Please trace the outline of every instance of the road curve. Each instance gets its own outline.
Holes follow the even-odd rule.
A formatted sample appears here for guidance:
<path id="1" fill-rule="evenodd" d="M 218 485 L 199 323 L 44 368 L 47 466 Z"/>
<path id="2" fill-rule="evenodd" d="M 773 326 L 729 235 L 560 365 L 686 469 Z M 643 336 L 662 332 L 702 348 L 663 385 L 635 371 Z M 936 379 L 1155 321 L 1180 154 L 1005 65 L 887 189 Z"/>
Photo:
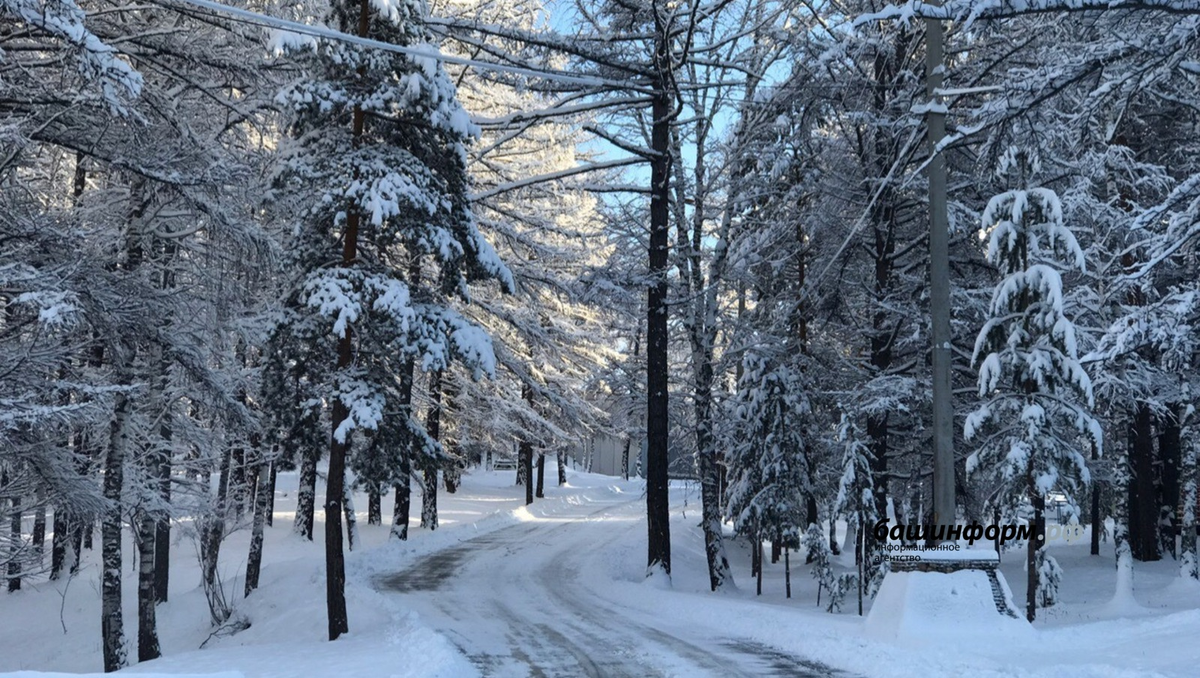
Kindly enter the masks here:
<path id="1" fill-rule="evenodd" d="M 610 678 L 658 676 L 735 676 L 848 677 L 845 673 L 756 642 L 724 636 L 720 630 L 697 626 L 656 628 L 579 580 L 583 562 L 634 530 L 644 531 L 644 522 L 638 520 L 643 505 L 638 501 L 607 504 L 598 510 L 574 518 L 520 523 L 472 538 L 422 558 L 398 572 L 381 576 L 375 581 L 379 591 L 403 594 L 405 607 L 416 610 L 424 621 L 454 642 L 485 675 L 506 678 L 517 676 Z"/>

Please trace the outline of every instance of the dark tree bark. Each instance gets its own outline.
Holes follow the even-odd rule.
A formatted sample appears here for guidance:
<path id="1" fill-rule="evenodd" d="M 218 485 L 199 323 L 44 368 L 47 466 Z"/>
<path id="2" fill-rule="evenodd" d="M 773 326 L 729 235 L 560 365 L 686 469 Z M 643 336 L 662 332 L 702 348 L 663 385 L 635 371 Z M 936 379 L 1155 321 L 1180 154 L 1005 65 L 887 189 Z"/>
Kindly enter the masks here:
<path id="1" fill-rule="evenodd" d="M 792 591 L 791 583 L 790 560 L 790 548 L 785 548 L 783 554 L 785 569 L 785 582 L 786 598 L 790 600 Z"/>
<path id="2" fill-rule="evenodd" d="M 668 467 L 669 463 L 668 350 L 668 286 L 669 210 L 671 155 L 670 132 L 673 98 L 667 87 L 672 58 L 667 26 L 661 12 L 655 12 L 654 74 L 652 84 L 650 211 L 648 266 L 650 283 L 647 295 L 647 439 L 646 497 L 648 541 L 647 577 L 659 571 L 668 576 L 671 572 Z"/>
<path id="3" fill-rule="evenodd" d="M 35 571 L 41 570 L 44 560 L 44 548 L 46 525 L 46 509 L 44 501 L 44 494 L 40 489 L 35 500 L 33 529 L 31 536 L 31 557 Z"/>
<path id="4" fill-rule="evenodd" d="M 538 498 L 544 498 L 544 482 L 545 460 L 545 456 L 544 452 L 539 452 L 537 461 L 536 484 L 536 489 L 535 496 Z"/>
<path id="5" fill-rule="evenodd" d="M 273 518 L 278 469 L 277 456 L 275 461 L 270 464 L 269 484 L 267 490 L 266 526 L 269 527 L 273 526 Z"/>
<path id="6" fill-rule="evenodd" d="M 392 526 L 389 537 L 403 541 L 407 540 L 411 507 L 411 485 L 413 449 L 413 441 L 406 436 L 402 443 L 403 447 L 401 451 L 397 476 L 400 480 L 393 487 L 395 497 Z M 413 360 L 406 360 L 402 367 L 398 395 L 401 412 L 400 416 L 411 416 L 411 401 L 415 367 Z M 410 276 L 415 286 L 415 281 L 419 278 L 420 268 L 419 258 L 414 257 L 410 267 Z"/>
<path id="7" fill-rule="evenodd" d="M 534 499 L 533 472 L 533 443 L 526 438 L 519 441 L 518 484 L 525 486 L 526 505 L 532 504 Z M 532 408 L 533 404 L 533 391 L 531 385 L 525 384 L 522 389 L 523 398 Z"/>
<path id="8" fill-rule="evenodd" d="M 1158 531 L 1160 536 L 1159 553 L 1168 552 L 1177 559 L 1176 536 L 1179 530 L 1178 512 L 1180 504 L 1180 468 L 1182 459 L 1179 418 L 1179 405 L 1172 403 L 1160 421 L 1161 432 L 1159 436 L 1159 510 Z"/>
<path id="9" fill-rule="evenodd" d="M 1093 479 L 1091 491 L 1091 509 L 1090 513 L 1091 531 L 1090 555 L 1099 555 L 1100 537 L 1104 527 L 1101 515 L 1100 503 L 1101 482 Z M 1092 459 L 1095 460 L 1099 458 L 1098 451 L 1094 442 L 1092 443 Z"/>
<path id="10" fill-rule="evenodd" d="M 299 485 L 297 493 L 297 509 L 294 526 L 294 532 L 312 542 L 315 507 L 315 498 L 318 455 L 315 450 L 302 450 L 299 471 Z"/>
<path id="11" fill-rule="evenodd" d="M 1031 474 L 1028 479 L 1029 494 L 1034 511 L 1034 517 L 1031 534 L 1027 547 L 1027 620 L 1032 623 L 1036 618 L 1037 598 L 1037 591 L 1040 579 L 1037 564 L 1037 553 L 1039 549 L 1044 547 L 1045 521 L 1044 516 L 1044 499 L 1037 493 L 1034 479 Z"/>
<path id="12" fill-rule="evenodd" d="M 629 480 L 629 465 L 630 457 L 631 439 L 626 435 L 623 445 L 622 458 L 622 476 L 623 480 Z"/>
<path id="13" fill-rule="evenodd" d="M 264 530 L 267 520 L 271 494 L 270 489 L 271 465 L 264 457 L 260 456 L 254 477 L 256 485 L 250 547 L 246 568 L 244 596 L 248 597 L 258 586 L 259 582 L 263 552 Z"/>
<path id="14" fill-rule="evenodd" d="M 836 522 L 835 516 L 830 515 L 829 520 L 829 542 L 830 550 L 833 555 L 840 555 L 840 545 L 837 539 Z"/>
<path id="15" fill-rule="evenodd" d="M 761 534 L 756 526 L 752 531 L 752 567 L 753 575 L 756 579 L 756 595 L 762 596 L 763 559 Z"/>
<path id="16" fill-rule="evenodd" d="M 164 408 L 159 429 L 159 447 L 152 461 L 152 472 L 156 476 L 158 492 L 164 506 L 170 506 L 172 494 L 171 480 L 173 459 L 173 425 L 171 407 L 164 398 L 163 403 Z M 170 515 L 165 512 L 157 517 L 155 532 L 155 594 L 157 602 L 167 602 L 169 590 L 170 545 L 171 533 Z M 161 395 L 166 392 L 169 380 L 169 358 L 160 350 L 159 355 L 159 384 L 158 391 Z M 164 265 L 160 285 L 163 290 L 175 288 L 175 274 L 171 265 Z M 179 247 L 174 240 L 167 240 L 163 246 L 164 258 L 167 264 L 174 260 Z"/>
<path id="17" fill-rule="evenodd" d="M 154 573 L 155 597 L 157 602 L 167 602 L 169 589 L 170 547 L 171 530 L 170 516 L 164 514 L 156 518 L 154 545 Z M 171 484 L 171 474 L 172 464 L 170 443 L 172 439 L 169 417 L 164 417 L 164 422 L 160 431 L 162 438 L 161 444 L 165 446 L 158 457 L 157 478 L 159 494 L 165 505 L 170 506 L 172 493 Z"/>
<path id="18" fill-rule="evenodd" d="M 533 473 L 532 467 L 533 447 L 529 441 L 522 440 L 519 445 L 519 466 L 523 473 L 525 480 L 522 484 L 525 486 L 526 505 L 532 504 L 534 500 L 534 487 L 531 481 Z"/>
<path id="19" fill-rule="evenodd" d="M 381 494 L 380 490 L 377 486 L 373 485 L 368 489 L 368 525 L 382 525 L 382 511 Z"/>
<path id="20" fill-rule="evenodd" d="M 437 503 L 439 459 L 424 459 L 423 463 L 424 485 L 422 497 L 421 527 L 436 530 L 438 526 Z M 430 405 L 426 418 L 426 431 L 433 440 L 439 441 L 441 436 L 442 384 L 442 370 L 436 370 L 430 376 L 429 392 L 431 400 Z"/>
<path id="21" fill-rule="evenodd" d="M 565 486 L 567 481 L 566 472 L 565 452 L 559 451 L 556 456 L 557 458 L 557 472 L 558 486 Z M 628 474 L 626 474 L 626 481 L 628 478 Z"/>
<path id="22" fill-rule="evenodd" d="M 225 536 L 231 453 L 227 451 L 222 456 L 219 462 L 219 478 L 217 490 L 209 512 L 199 518 L 200 553 L 202 584 L 209 606 L 211 621 L 214 626 L 222 624 L 227 618 L 227 610 L 223 603 L 223 593 L 220 588 L 217 568 L 221 546 Z"/>
<path id="23" fill-rule="evenodd" d="M 15 592 L 21 590 L 22 554 L 21 534 L 22 530 L 22 511 L 20 498 L 14 494 L 11 500 L 11 517 L 10 515 L 7 574 L 7 592 Z M 0 488 L 7 488 L 10 481 L 6 470 L 0 472 Z"/>
<path id="24" fill-rule="evenodd" d="M 245 447 L 238 446 L 234 448 L 231 455 L 229 497 L 230 514 L 235 519 L 241 517 L 246 512 L 247 492 L 247 457 Z"/>
<path id="25" fill-rule="evenodd" d="M 1129 486 L 1130 545 L 1133 558 L 1146 562 L 1160 560 L 1158 530 L 1159 509 L 1155 484 L 1156 478 L 1152 431 L 1152 416 L 1148 405 L 1138 404 L 1130 425 L 1131 468 L 1133 477 Z"/>
<path id="26" fill-rule="evenodd" d="M 114 672 L 127 664 L 122 607 L 122 550 L 121 541 L 122 519 L 122 495 L 125 459 L 129 444 L 128 420 L 130 415 L 130 402 L 125 392 L 118 392 L 114 397 L 114 411 L 110 426 L 110 438 L 104 466 L 105 470 L 103 492 L 108 505 L 102 519 L 102 635 L 104 672 Z M 126 374 L 117 383 L 128 383 L 132 380 Z"/>
<path id="27" fill-rule="evenodd" d="M 344 484 L 343 497 L 343 509 L 346 522 L 346 533 L 348 549 L 352 552 L 358 541 L 358 532 L 356 514 L 353 502 L 352 489 L 348 484 Z"/>
<path id="28" fill-rule="evenodd" d="M 59 579 L 64 569 L 69 568 L 69 564 L 66 562 L 70 543 L 70 535 L 74 530 L 66 511 L 61 505 L 54 509 L 52 528 L 53 532 L 51 554 L 51 571 L 49 577 L 51 581 Z"/>
<path id="29" fill-rule="evenodd" d="M 157 521 L 151 513 L 142 513 L 137 523 L 135 537 L 139 556 L 138 583 L 138 662 L 144 662 L 158 658 L 161 654 L 157 630 L 156 610 L 157 600 L 155 582 L 155 544 L 157 529 Z"/>

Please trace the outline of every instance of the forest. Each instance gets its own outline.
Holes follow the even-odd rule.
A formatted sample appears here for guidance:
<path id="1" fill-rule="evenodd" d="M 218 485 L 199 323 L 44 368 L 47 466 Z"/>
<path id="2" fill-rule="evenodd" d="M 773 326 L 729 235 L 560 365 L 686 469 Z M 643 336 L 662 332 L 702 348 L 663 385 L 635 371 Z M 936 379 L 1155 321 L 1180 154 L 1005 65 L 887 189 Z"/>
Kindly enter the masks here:
<path id="1" fill-rule="evenodd" d="M 320 564 L 328 640 L 349 633 L 346 552 L 374 525 L 390 544 L 439 528 L 438 500 L 452 500 L 466 475 L 512 457 L 523 503 L 535 505 L 586 465 L 584 440 L 615 440 L 624 481 L 636 480 L 646 578 L 671 582 L 674 488 L 693 487 L 708 591 L 735 589 L 734 572 L 747 572 L 761 595 L 764 567 L 786 558 L 813 574 L 824 612 L 868 608 L 885 577 L 888 545 L 934 542 L 918 530 L 881 540 L 875 526 L 935 524 L 935 447 L 951 443 L 957 523 L 1032 526 L 1021 545 L 1021 617 L 1052 613 L 1071 574 L 1044 545 L 1048 523 L 1087 527 L 1090 555 L 1104 554 L 1104 595 L 1132 596 L 1136 569 L 1166 560 L 1175 578 L 1199 582 L 1197 497 L 1200 469 L 1200 6 L 1199 0 L 826 0 L 0 0 L 0 570 L 9 598 L 77 576 L 83 563 L 98 563 L 99 642 L 106 673 L 162 656 L 156 612 L 169 599 L 174 561 L 195 561 L 211 633 L 232 637 L 249 624 L 236 603 L 258 589 L 269 530 L 290 530 Z M 280 474 L 296 478 L 294 514 L 276 526 Z M 224 565 L 235 532 L 250 535 L 235 582 Z M 934 416 L 940 391 L 950 418 Z"/>

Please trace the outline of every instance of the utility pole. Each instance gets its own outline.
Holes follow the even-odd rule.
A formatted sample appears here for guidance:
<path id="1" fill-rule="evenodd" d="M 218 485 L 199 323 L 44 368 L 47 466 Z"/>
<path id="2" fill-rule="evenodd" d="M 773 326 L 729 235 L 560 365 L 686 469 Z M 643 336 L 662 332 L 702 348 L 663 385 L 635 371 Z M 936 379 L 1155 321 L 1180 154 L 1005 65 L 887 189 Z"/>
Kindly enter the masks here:
<path id="1" fill-rule="evenodd" d="M 943 27 L 940 19 L 926 19 L 926 77 L 929 100 L 926 116 L 928 140 L 931 157 L 928 167 L 930 227 L 930 295 L 932 350 L 933 456 L 933 499 L 934 525 L 952 525 L 955 519 L 953 428 L 953 409 L 951 395 L 951 352 L 948 235 L 947 188 L 945 159 L 937 149 L 945 134 L 945 107 L 938 93 L 943 81 Z"/>

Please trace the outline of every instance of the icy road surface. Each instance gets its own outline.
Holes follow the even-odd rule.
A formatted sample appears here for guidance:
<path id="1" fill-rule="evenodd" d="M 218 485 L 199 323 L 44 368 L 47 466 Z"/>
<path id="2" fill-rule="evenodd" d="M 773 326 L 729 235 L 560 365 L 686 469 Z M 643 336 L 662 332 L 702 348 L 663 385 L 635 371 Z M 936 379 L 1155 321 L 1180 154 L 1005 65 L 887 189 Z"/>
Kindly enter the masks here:
<path id="1" fill-rule="evenodd" d="M 418 560 L 400 572 L 378 578 L 380 590 L 404 593 L 403 604 L 417 611 L 424 622 L 449 637 L 486 676 L 587 677 L 700 676 L 758 676 L 835 677 L 852 675 L 756 642 L 734 638 L 666 609 L 651 617 L 643 611 L 623 606 L 604 594 L 605 577 L 589 577 L 587 573 L 615 542 L 645 531 L 643 500 L 577 505 L 568 513 L 512 525 L 468 540 Z"/>

